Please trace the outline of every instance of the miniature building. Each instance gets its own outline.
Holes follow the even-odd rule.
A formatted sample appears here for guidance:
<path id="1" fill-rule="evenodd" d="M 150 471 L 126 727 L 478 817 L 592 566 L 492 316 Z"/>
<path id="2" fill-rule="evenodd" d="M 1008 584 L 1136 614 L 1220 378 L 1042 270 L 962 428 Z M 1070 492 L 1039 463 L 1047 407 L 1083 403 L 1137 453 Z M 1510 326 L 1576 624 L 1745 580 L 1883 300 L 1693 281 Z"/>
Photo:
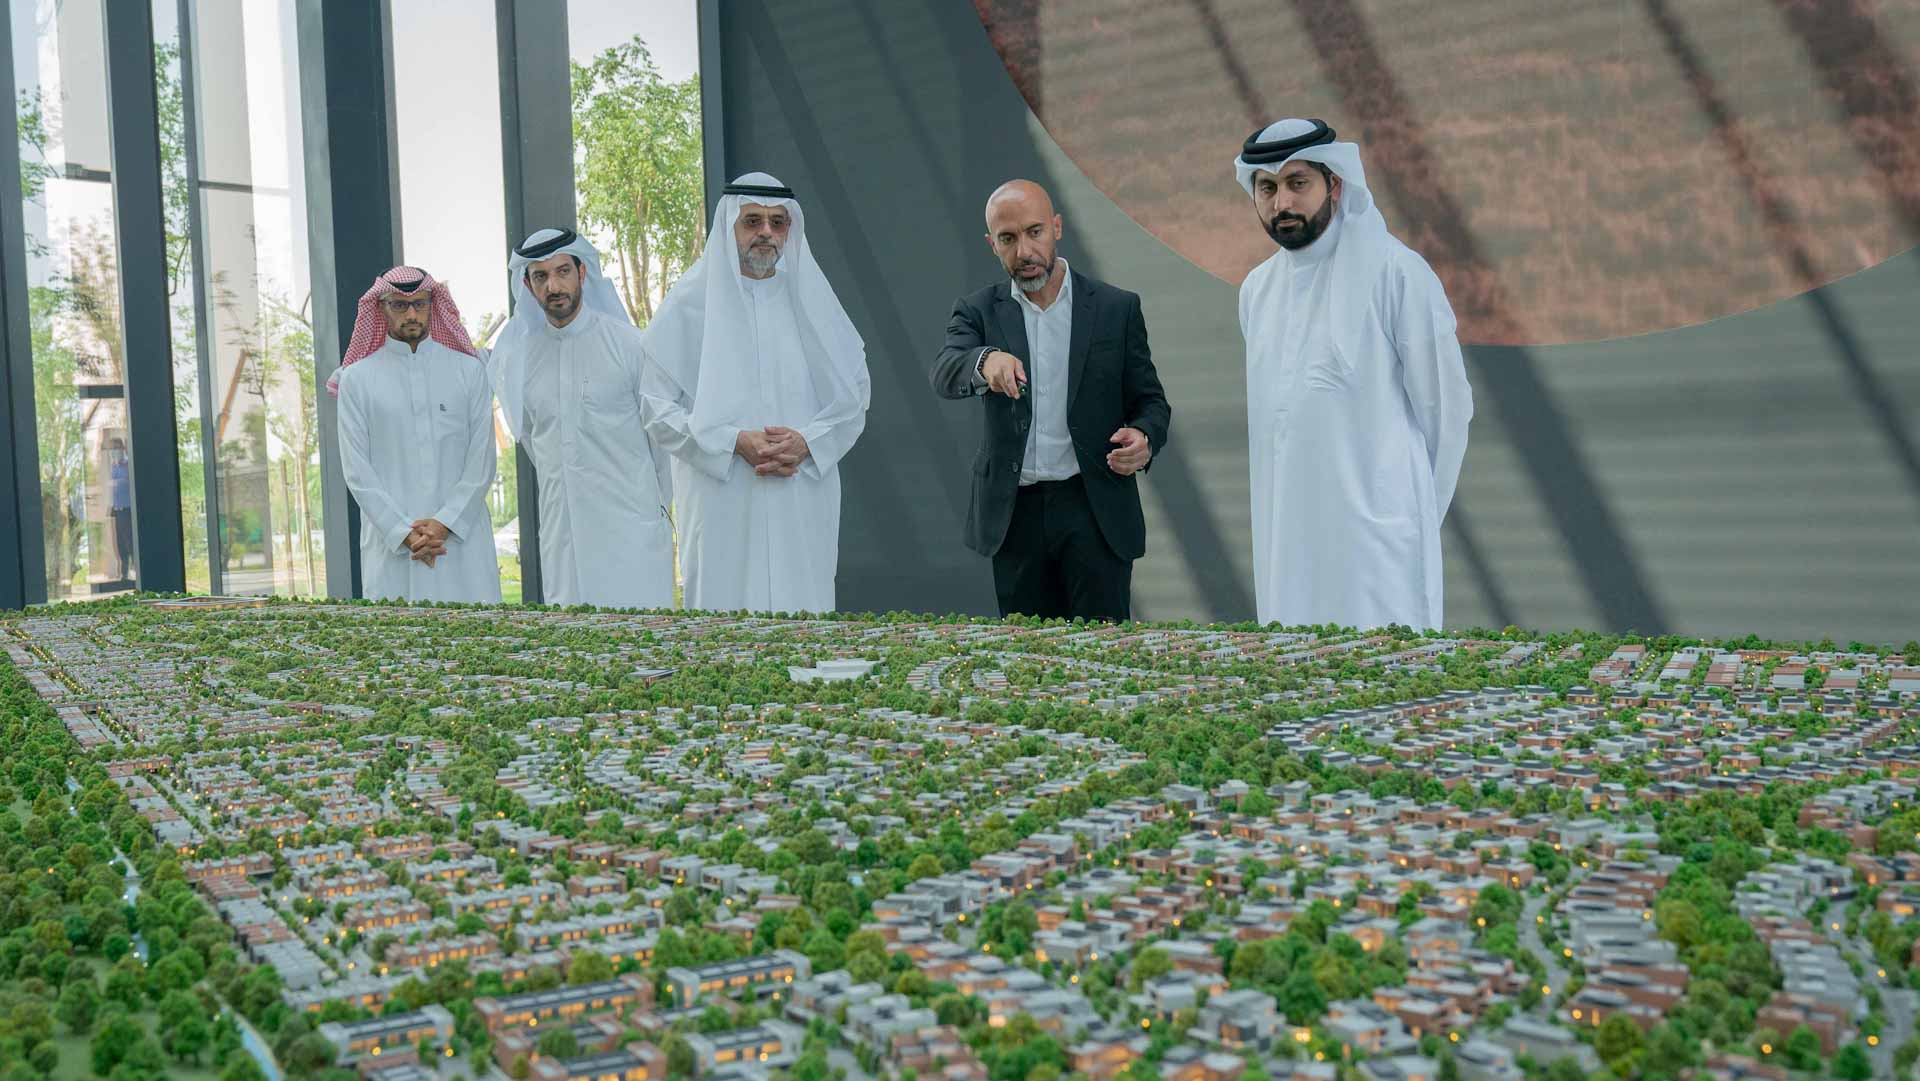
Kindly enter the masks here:
<path id="1" fill-rule="evenodd" d="M 346 1065 L 365 1060 L 415 1055 L 416 1046 L 422 1039 L 440 1044 L 452 1036 L 455 1027 L 451 1014 L 441 1006 L 431 1005 L 416 1011 L 353 1022 L 327 1022 L 316 1030 L 336 1050 L 336 1065 Z"/>
<path id="2" fill-rule="evenodd" d="M 811 974 L 811 966 L 805 956 L 790 950 L 779 950 L 766 955 L 693 967 L 673 967 L 667 971 L 668 986 L 677 1005 L 690 1005 L 709 995 L 729 996 L 748 989 L 777 995 L 789 985 Z"/>
<path id="3" fill-rule="evenodd" d="M 474 1009 L 483 1019 L 490 1034 L 497 1035 L 506 1030 L 519 1027 L 537 1027 L 544 1022 L 569 1022 L 587 1015 L 606 1012 L 623 1016 L 633 1009 L 650 1009 L 653 1000 L 652 983 L 639 974 L 629 974 L 607 981 L 492 998 L 486 997 L 474 999 Z"/>

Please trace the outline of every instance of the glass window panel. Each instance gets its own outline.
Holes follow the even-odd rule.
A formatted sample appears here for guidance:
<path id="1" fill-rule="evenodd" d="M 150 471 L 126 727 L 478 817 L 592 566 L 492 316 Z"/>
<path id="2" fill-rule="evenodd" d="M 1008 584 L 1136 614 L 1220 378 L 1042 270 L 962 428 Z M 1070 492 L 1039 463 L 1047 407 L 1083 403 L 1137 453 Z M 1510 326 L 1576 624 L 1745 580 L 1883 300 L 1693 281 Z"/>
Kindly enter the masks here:
<path id="1" fill-rule="evenodd" d="M 18 98 L 35 403 L 48 599 L 77 599 L 131 588 L 130 481 L 125 472 L 126 422 L 122 400 L 123 360 L 108 138 L 102 7 L 99 0 L 15 0 L 10 4 Z"/>
<path id="2" fill-rule="evenodd" d="M 180 67 L 179 0 L 153 0 L 156 79 L 167 257 L 167 281 L 172 339 L 176 434 L 187 591 L 201 594 L 211 590 L 206 464 L 203 446 L 200 374 L 197 340 L 193 238 L 191 234 L 184 90 Z"/>
<path id="3" fill-rule="evenodd" d="M 495 7 L 461 0 L 411 0 L 391 6 L 403 259 L 425 269 L 449 287 L 475 343 L 488 345 L 507 315 L 505 197 L 500 128 L 492 104 L 500 99 Z M 521 600 L 515 449 L 495 403 L 495 443 L 499 467 L 490 500 L 505 603 Z"/>
<path id="4" fill-rule="evenodd" d="M 644 325 L 669 287 L 703 250 L 705 225 L 698 76 L 697 8 L 693 0 L 668 0 L 642 5 L 606 0 L 576 0 L 568 9 L 574 109 L 576 202 L 582 231 L 594 240 L 606 269 L 637 324 Z"/>
<path id="5" fill-rule="evenodd" d="M 318 595 L 325 589 L 317 423 L 314 398 L 312 326 L 297 57 L 293 0 L 188 0 L 192 68 L 190 81 L 196 122 L 195 163 L 206 296 L 204 335 L 208 358 L 200 377 L 210 381 L 212 480 L 219 512 L 217 537 L 224 592 L 239 594 Z"/>
<path id="6" fill-rule="evenodd" d="M 568 9 L 575 152 L 575 187 L 580 229 L 598 248 L 607 277 L 614 283 L 635 324 L 644 327 L 679 275 L 698 258 L 706 242 L 699 92 L 697 10 L 694 0 L 665 0 L 640 6 L 615 0 L 573 0 Z M 676 529 L 675 560 L 675 604 L 681 602 L 682 586 Z"/>

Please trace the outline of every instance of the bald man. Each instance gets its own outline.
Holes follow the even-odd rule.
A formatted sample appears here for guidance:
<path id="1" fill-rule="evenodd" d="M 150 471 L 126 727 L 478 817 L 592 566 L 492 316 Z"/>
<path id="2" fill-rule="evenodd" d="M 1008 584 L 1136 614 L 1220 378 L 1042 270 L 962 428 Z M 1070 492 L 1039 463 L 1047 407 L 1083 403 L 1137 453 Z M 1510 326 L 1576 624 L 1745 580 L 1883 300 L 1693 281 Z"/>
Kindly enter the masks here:
<path id="1" fill-rule="evenodd" d="M 1131 564 L 1145 552 L 1145 532 L 1136 479 L 1167 441 L 1171 411 L 1153 367 L 1139 297 L 1076 272 L 1056 252 L 1063 224 L 1044 188 L 1016 179 L 995 190 L 986 206 L 986 241 L 1008 277 L 957 301 L 930 379 L 943 399 L 980 398 L 985 425 L 983 443 L 972 464 L 972 495 L 964 539 L 969 548 L 991 559 L 999 611 L 1051 618 L 1130 619 Z"/>

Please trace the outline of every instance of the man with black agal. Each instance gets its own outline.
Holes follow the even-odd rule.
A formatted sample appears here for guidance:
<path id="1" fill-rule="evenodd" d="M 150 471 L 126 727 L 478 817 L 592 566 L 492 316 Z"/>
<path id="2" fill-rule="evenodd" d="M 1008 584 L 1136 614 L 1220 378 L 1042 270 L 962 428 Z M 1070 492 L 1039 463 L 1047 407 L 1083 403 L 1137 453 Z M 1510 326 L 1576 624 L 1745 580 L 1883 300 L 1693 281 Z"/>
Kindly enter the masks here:
<path id="1" fill-rule="evenodd" d="M 638 335 L 592 244 L 569 229 L 542 229 L 515 248 L 510 264 L 511 317 L 492 350 L 493 380 L 509 429 L 532 457 L 538 475 L 539 555 L 546 603 L 669 609 L 673 602 L 673 536 L 668 511 L 672 493 L 666 454 L 653 446 L 644 426 L 642 391 L 645 360 Z"/>
<path id="2" fill-rule="evenodd" d="M 1392 236 L 1368 189 L 1356 144 L 1338 141 L 1323 120 L 1279 120 L 1248 138 L 1234 164 L 1237 179 L 1252 199 L 1259 221 L 1279 250 L 1252 271 L 1240 289 L 1239 316 L 1246 343 L 1254 561 L 1258 617 L 1263 622 L 1438 628 L 1444 616 L 1440 531 L 1464 457 L 1473 404 L 1452 312 L 1442 285 L 1424 259 Z"/>

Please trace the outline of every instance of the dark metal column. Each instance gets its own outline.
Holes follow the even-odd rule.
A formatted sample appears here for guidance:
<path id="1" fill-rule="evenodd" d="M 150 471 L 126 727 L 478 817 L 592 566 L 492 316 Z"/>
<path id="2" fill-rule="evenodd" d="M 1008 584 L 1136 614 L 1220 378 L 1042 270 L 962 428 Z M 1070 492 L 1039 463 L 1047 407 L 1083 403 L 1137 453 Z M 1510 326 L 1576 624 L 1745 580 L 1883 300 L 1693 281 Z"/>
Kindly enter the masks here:
<path id="1" fill-rule="evenodd" d="M 533 230 L 548 227 L 576 227 L 567 13 L 565 0 L 496 0 L 507 231 L 510 243 L 517 244 Z M 523 602 L 540 604 L 544 598 L 539 555 L 538 478 L 526 448 L 516 445 L 517 493 Z"/>
<path id="2" fill-rule="evenodd" d="M 0 19 L 0 87 L 8 104 L 0 130 L 0 610 L 45 602 L 46 588 L 32 371 L 33 367 L 18 130 L 11 19 Z"/>
<path id="3" fill-rule="evenodd" d="M 392 97 L 390 22 L 386 0 L 297 0 L 297 26 L 314 327 L 316 398 L 320 440 L 328 596 L 339 598 L 360 596 L 359 515 L 346 488 L 338 447 L 335 402 L 324 390 L 351 337 L 359 298 L 375 277 L 394 266 L 401 248 Z"/>
<path id="4" fill-rule="evenodd" d="M 723 78 L 722 0 L 699 0 L 697 25 L 700 86 L 705 217 L 711 219 L 725 185 L 731 177 L 725 160 Z"/>
<path id="5" fill-rule="evenodd" d="M 185 574 L 171 345 L 171 321 L 166 292 L 166 239 L 161 176 L 151 0 L 105 0 L 104 23 L 112 183 L 116 233 L 137 578 L 139 588 L 150 591 L 185 592 Z"/>

